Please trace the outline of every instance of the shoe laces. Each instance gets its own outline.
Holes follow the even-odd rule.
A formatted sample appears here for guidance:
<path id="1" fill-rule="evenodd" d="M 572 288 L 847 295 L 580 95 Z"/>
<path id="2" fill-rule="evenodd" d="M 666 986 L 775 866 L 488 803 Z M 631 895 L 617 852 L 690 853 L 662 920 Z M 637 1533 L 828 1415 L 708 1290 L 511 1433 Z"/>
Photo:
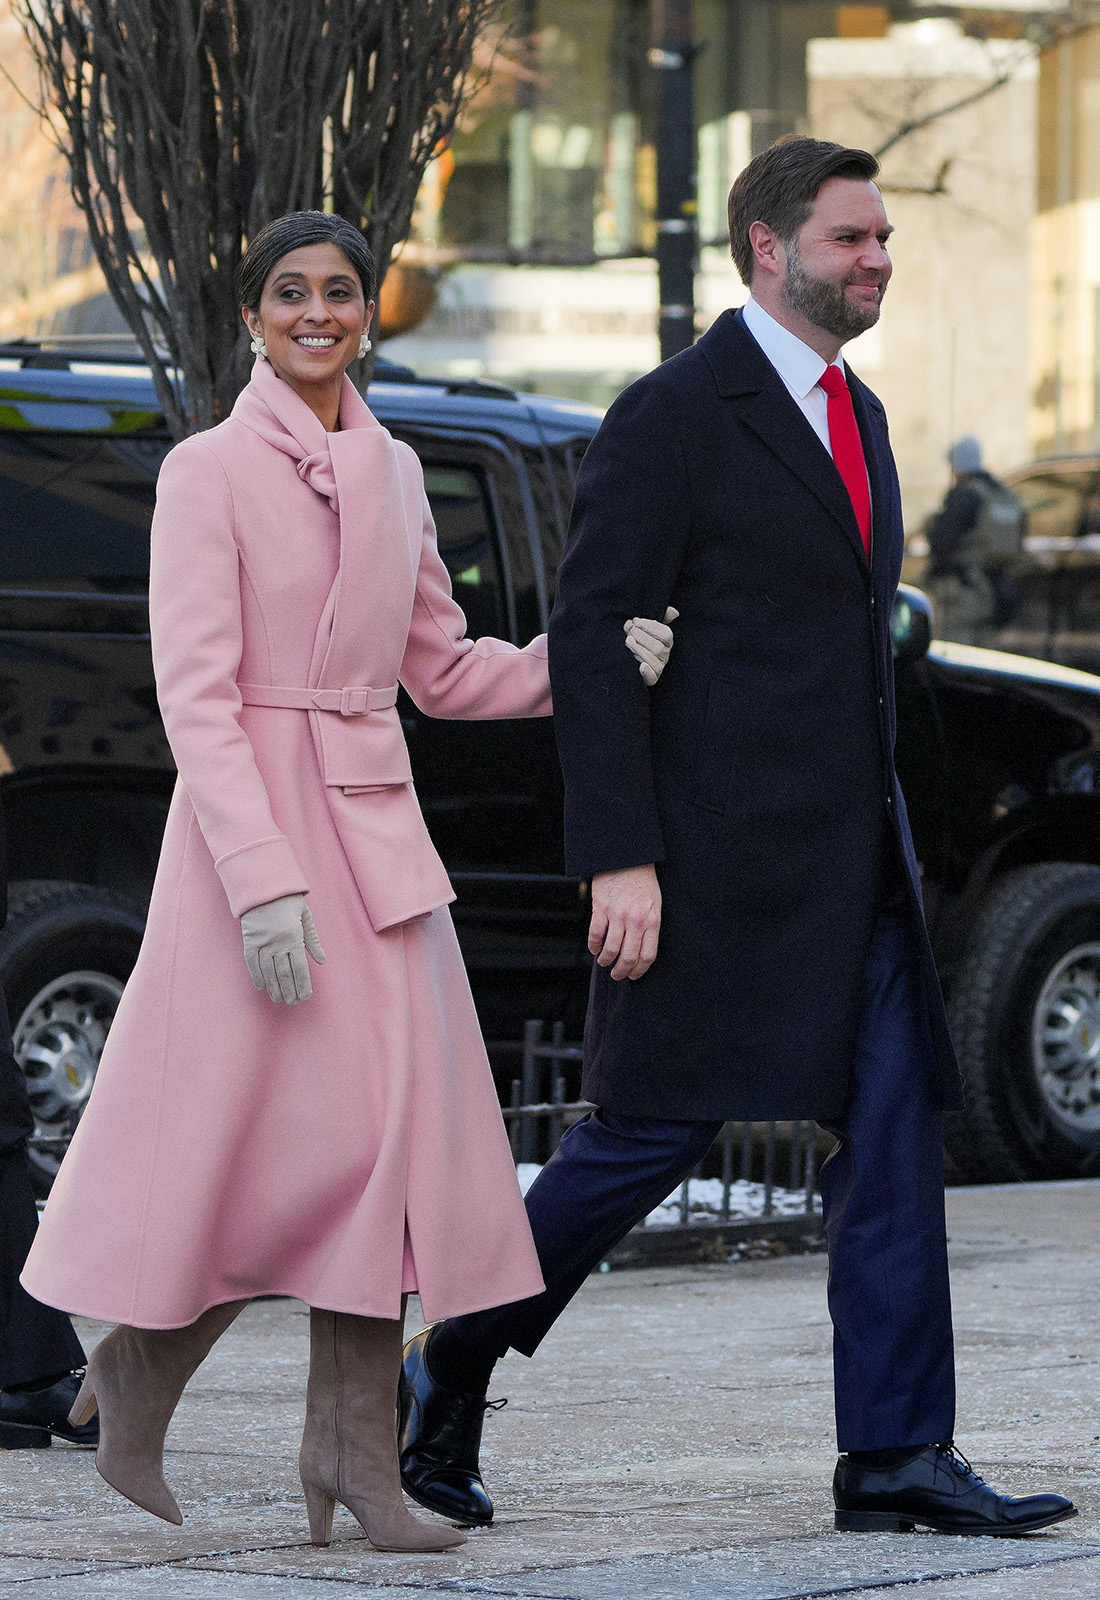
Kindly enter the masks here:
<path id="1" fill-rule="evenodd" d="M 984 1484 L 984 1480 L 975 1470 L 970 1462 L 951 1440 L 938 1446 L 937 1467 L 941 1461 L 958 1476 L 966 1478 L 976 1485 Z"/>
<path id="2" fill-rule="evenodd" d="M 504 1397 L 494 1400 L 487 1400 L 483 1402 L 483 1407 L 485 1411 L 498 1411 L 504 1408 L 508 1403 L 508 1397 Z"/>

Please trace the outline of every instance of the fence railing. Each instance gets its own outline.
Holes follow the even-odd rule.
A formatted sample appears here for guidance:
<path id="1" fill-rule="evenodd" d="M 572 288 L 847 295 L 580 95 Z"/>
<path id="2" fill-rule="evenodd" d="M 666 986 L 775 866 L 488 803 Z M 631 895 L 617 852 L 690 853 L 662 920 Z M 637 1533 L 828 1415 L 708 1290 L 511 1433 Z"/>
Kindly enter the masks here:
<path id="1" fill-rule="evenodd" d="M 726 1122 L 709 1154 L 682 1185 L 675 1199 L 651 1215 L 651 1225 L 707 1226 L 745 1219 L 818 1214 L 819 1203 L 816 1191 L 820 1136 L 814 1122 Z M 581 1046 L 564 1042 L 564 1024 L 555 1022 L 547 1039 L 543 1021 L 527 1021 L 522 1040 L 491 1043 L 491 1054 L 520 1053 L 520 1075 L 511 1080 L 508 1105 L 502 1108 L 516 1165 L 543 1164 L 555 1150 L 568 1126 L 594 1108 L 590 1102 L 566 1098 L 569 1079 L 563 1069 L 574 1069 L 568 1076 L 577 1082 L 582 1054 Z"/>

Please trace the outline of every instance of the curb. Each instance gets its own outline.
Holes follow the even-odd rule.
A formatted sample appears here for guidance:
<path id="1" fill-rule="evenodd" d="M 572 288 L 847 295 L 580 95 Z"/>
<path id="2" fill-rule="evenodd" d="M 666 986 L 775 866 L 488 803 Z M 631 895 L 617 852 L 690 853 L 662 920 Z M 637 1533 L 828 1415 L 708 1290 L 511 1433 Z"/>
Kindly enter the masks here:
<path id="1" fill-rule="evenodd" d="M 611 1270 L 697 1263 L 726 1263 L 737 1246 L 753 1242 L 775 1241 L 787 1247 L 782 1253 L 799 1253 L 819 1247 L 823 1235 L 820 1214 L 733 1221 L 729 1223 L 659 1226 L 633 1229 L 606 1257 L 607 1267 Z"/>

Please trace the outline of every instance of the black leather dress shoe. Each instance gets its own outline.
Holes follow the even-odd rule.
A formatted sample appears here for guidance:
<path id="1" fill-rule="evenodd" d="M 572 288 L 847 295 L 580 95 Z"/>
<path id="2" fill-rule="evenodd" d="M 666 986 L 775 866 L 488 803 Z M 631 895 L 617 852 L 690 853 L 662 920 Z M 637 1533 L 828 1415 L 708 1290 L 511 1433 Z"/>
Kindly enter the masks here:
<path id="1" fill-rule="evenodd" d="M 952 1444 L 933 1445 L 900 1466 L 880 1470 L 860 1466 L 841 1455 L 834 1476 L 835 1527 L 840 1531 L 909 1532 L 918 1524 L 936 1531 L 959 1535 L 1022 1536 L 1039 1530 L 1078 1514 L 1071 1500 L 1050 1493 L 1018 1498 L 999 1494 L 985 1483 Z"/>
<path id="2" fill-rule="evenodd" d="M 402 1485 L 411 1498 L 423 1506 L 461 1524 L 489 1525 L 495 1512 L 479 1471 L 479 1452 L 485 1411 L 503 1407 L 505 1400 L 489 1402 L 482 1396 L 465 1394 L 438 1386 L 429 1372 L 426 1355 L 431 1328 L 424 1329 L 406 1344 L 398 1394 L 398 1441 Z"/>
<path id="3" fill-rule="evenodd" d="M 81 1446 L 96 1447 L 99 1441 L 98 1415 L 82 1426 L 74 1426 L 68 1422 L 68 1414 L 74 1403 L 83 1378 L 83 1371 L 65 1375 L 44 1387 L 30 1389 L 22 1388 L 0 1393 L 0 1449 L 49 1448 L 53 1437 Z"/>

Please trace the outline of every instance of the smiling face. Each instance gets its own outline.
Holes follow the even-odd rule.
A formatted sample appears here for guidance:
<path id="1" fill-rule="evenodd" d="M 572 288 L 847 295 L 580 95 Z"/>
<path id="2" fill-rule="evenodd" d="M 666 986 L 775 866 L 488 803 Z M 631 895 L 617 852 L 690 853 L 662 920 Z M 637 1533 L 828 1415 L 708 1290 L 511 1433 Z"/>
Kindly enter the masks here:
<path id="1" fill-rule="evenodd" d="M 874 183 L 837 178 L 825 183 L 817 197 L 811 214 L 787 249 L 787 273 L 781 289 L 789 306 L 838 338 L 851 339 L 879 320 L 881 301 L 893 270 L 886 247 L 891 231 L 880 192 Z"/>
<path id="2" fill-rule="evenodd" d="M 784 242 L 764 223 L 754 223 L 749 232 L 755 255 L 752 295 L 815 349 L 829 344 L 835 354 L 840 345 L 874 325 L 879 319 L 881 302 L 893 269 L 886 245 L 892 231 L 879 189 L 873 182 L 860 179 L 833 178 L 827 181 L 818 193 L 810 215 L 790 241 Z"/>
<path id="3" fill-rule="evenodd" d="M 258 309 L 245 308 L 242 313 L 252 338 L 263 337 L 268 358 L 277 375 L 301 393 L 337 387 L 347 366 L 358 354 L 360 338 L 369 326 L 375 302 L 366 303 L 360 278 L 345 254 L 332 242 L 319 242 L 289 251 L 276 264 L 265 280 Z"/>

